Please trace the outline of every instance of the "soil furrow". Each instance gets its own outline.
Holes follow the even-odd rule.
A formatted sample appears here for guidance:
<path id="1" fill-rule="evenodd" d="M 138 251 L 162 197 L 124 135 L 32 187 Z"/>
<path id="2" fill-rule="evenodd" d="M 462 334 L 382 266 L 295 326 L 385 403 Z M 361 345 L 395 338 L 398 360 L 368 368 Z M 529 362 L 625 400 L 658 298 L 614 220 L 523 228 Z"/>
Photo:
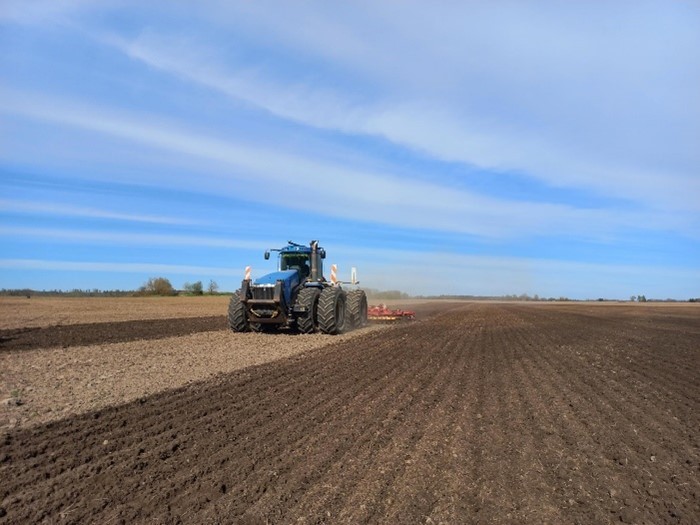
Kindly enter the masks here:
<path id="1" fill-rule="evenodd" d="M 572 411 L 562 408 L 567 415 L 567 422 L 583 426 L 576 434 L 580 436 L 595 436 L 595 444 L 589 448 L 579 440 L 578 446 L 587 450 L 586 456 L 599 472 L 598 481 L 610 483 L 608 487 L 600 485 L 589 493 L 602 509 L 607 507 L 610 513 L 622 512 L 626 515 L 634 515 L 633 508 L 640 508 L 647 503 L 647 498 L 641 494 L 641 487 L 637 481 L 642 475 L 651 458 L 655 458 L 664 437 L 663 429 L 656 423 L 652 423 L 645 435 L 640 435 L 635 428 L 634 422 L 627 414 L 630 407 L 622 400 L 617 408 L 610 404 L 616 400 L 607 387 L 607 381 L 596 374 L 569 375 L 570 368 L 566 364 L 566 352 L 556 357 L 560 350 L 553 353 L 538 352 L 539 363 L 537 369 L 550 371 L 548 375 L 558 384 L 560 389 L 566 389 L 568 404 Z M 633 481 L 627 482 L 631 476 L 616 466 L 624 466 L 626 470 L 634 469 L 638 472 Z M 617 439 L 610 438 L 604 428 L 612 429 Z M 676 499 L 672 493 L 667 493 L 670 503 Z M 612 457 L 606 457 L 605 451 L 612 451 Z M 676 501 L 678 509 L 685 506 Z M 660 464 L 661 469 L 660 476 L 666 468 Z M 618 446 L 618 440 L 625 445 Z M 678 473 L 683 477 L 681 468 Z M 647 480 L 642 485 L 649 485 Z"/>
<path id="2" fill-rule="evenodd" d="M 610 520 L 607 509 L 601 508 L 596 496 L 599 491 L 598 480 L 590 475 L 590 463 L 599 460 L 602 451 L 598 442 L 597 429 L 590 429 L 580 419 L 576 407 L 581 401 L 580 397 L 573 391 L 568 377 L 560 377 L 557 371 L 549 369 L 542 355 L 545 351 L 541 345 L 543 339 L 532 333 L 532 351 L 524 363 L 525 375 L 529 383 L 530 398 L 538 415 L 546 414 L 544 430 L 545 440 L 540 450 L 540 459 L 546 470 L 554 479 L 554 502 L 563 511 L 574 511 L 578 505 L 586 509 L 587 519 L 591 522 L 604 523 Z"/>
<path id="3" fill-rule="evenodd" d="M 418 516 L 423 520 L 430 518 L 442 498 L 460 496 L 453 493 L 446 494 L 448 487 L 446 473 L 455 470 L 455 459 L 450 450 L 448 444 L 457 424 L 458 409 L 464 386 L 464 376 L 468 374 L 467 366 L 471 357 L 470 352 L 469 339 L 455 338 L 453 333 L 443 333 L 442 349 L 436 345 L 435 351 L 443 353 L 441 361 L 450 374 L 435 383 L 433 406 L 426 405 L 419 407 L 431 416 L 425 433 L 415 445 L 403 474 L 394 482 L 387 494 L 387 500 L 395 502 L 390 511 L 386 513 L 387 522 L 404 523 Z"/>
<path id="4" fill-rule="evenodd" d="M 346 384 L 340 385 L 336 393 L 323 386 L 318 398 L 326 400 L 321 411 L 311 412 L 311 421 L 302 427 L 296 439 L 287 439 L 280 452 L 281 457 L 294 457 L 297 450 L 303 454 L 307 474 L 300 480 L 288 479 L 284 485 L 284 492 L 269 491 L 247 512 L 249 516 L 263 516 L 267 519 L 277 518 L 286 521 L 294 516 L 324 512 L 323 499 L 314 498 L 307 500 L 314 502 L 313 507 L 302 509 L 290 509 L 286 518 L 278 508 L 279 502 L 299 488 L 298 484 L 302 482 L 308 492 L 313 492 L 313 486 L 323 486 L 334 464 L 342 464 L 356 457 L 362 444 L 372 450 L 378 447 L 376 421 L 386 421 L 389 412 L 404 409 L 410 401 L 389 395 L 388 387 L 395 391 L 397 385 L 410 384 L 411 379 L 415 380 L 412 371 L 400 366 L 397 360 L 403 357 L 396 349 L 385 348 L 377 354 L 386 365 L 375 369 L 370 377 L 365 374 L 351 375 Z M 377 416 L 373 421 L 360 421 L 348 426 L 348 417 L 352 416 L 352 410 L 359 405 Z M 282 467 L 286 474 L 293 469 L 293 462 Z M 332 446 L 328 446 L 328 436 L 332 436 Z M 308 451 L 323 450 L 311 456 Z M 375 353 L 364 357 L 371 361 Z M 315 428 L 314 432 L 309 433 L 308 428 Z M 330 491 L 324 491 L 328 496 Z"/>
<path id="5" fill-rule="evenodd" d="M 593 432 L 599 427 L 605 425 L 615 430 L 618 438 L 627 445 L 631 455 L 625 459 L 626 470 L 635 469 L 641 474 L 650 462 L 658 462 L 657 474 L 644 481 L 642 485 L 647 486 L 654 484 L 661 486 L 668 505 L 672 504 L 674 509 L 683 509 L 686 505 L 674 492 L 673 485 L 683 484 L 697 490 L 700 486 L 692 471 L 687 468 L 687 459 L 697 463 L 698 458 L 697 449 L 693 452 L 693 445 L 680 436 L 686 436 L 687 428 L 678 433 L 671 432 L 661 421 L 667 415 L 662 412 L 648 412 L 634 409 L 634 403 L 628 396 L 621 394 L 618 399 L 617 393 L 607 387 L 609 382 L 603 378 L 583 374 L 576 377 L 570 384 L 580 397 L 576 405 L 582 422 Z M 648 503 L 648 498 L 641 495 L 641 487 L 636 483 L 632 483 L 626 488 L 622 479 L 631 477 L 622 475 L 610 477 L 614 480 L 620 479 L 621 489 L 628 491 L 625 506 L 638 508 Z M 560 375 L 564 373 L 561 367 L 563 360 L 548 356 L 544 358 L 550 368 Z M 604 444 L 608 447 L 616 447 L 612 440 Z M 642 434 L 638 433 L 638 428 L 645 428 L 646 432 Z M 619 495 L 623 490 L 612 488 Z"/>
<path id="6" fill-rule="evenodd" d="M 396 419 L 390 426 L 378 430 L 381 434 L 381 444 L 376 443 L 369 452 L 369 456 L 364 464 L 371 475 L 361 480 L 348 499 L 347 510 L 340 515 L 346 522 L 379 521 L 399 503 L 390 496 L 394 486 L 418 456 L 416 452 L 418 445 L 425 435 L 432 417 L 431 411 L 440 400 L 447 380 L 451 377 L 453 370 L 449 367 L 441 366 L 445 359 L 453 359 L 454 351 L 446 351 L 443 344 L 441 329 L 425 345 L 417 346 L 411 345 L 413 352 L 406 354 L 406 365 L 414 371 L 407 378 L 410 382 L 408 403 L 402 411 L 400 419 Z M 424 367 L 413 367 L 411 356 L 414 352 L 427 354 L 430 358 Z"/>

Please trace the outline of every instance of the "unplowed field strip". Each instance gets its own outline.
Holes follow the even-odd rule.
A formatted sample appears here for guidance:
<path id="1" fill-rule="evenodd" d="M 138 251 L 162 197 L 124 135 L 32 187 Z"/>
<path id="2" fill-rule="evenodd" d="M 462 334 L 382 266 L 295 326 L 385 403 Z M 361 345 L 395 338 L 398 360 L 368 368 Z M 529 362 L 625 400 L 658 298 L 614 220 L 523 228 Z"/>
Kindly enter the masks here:
<path id="1" fill-rule="evenodd" d="M 679 314 L 678 330 L 669 330 L 673 320 L 601 307 L 580 312 L 571 307 L 494 304 L 473 304 L 426 321 L 364 334 L 297 357 L 258 366 L 98 412 L 8 433 L 0 444 L 0 496 L 4 522 L 113 523 L 580 523 L 700 523 L 700 320 Z"/>

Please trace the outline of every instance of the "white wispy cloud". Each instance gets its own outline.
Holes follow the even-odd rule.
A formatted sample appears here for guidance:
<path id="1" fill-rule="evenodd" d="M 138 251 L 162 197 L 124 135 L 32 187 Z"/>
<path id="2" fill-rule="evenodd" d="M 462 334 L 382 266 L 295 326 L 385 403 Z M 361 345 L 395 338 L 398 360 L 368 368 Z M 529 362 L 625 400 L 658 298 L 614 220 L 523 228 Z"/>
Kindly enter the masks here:
<path id="1" fill-rule="evenodd" d="M 193 132 L 175 122 L 123 112 L 116 112 L 25 92 L 20 93 L 0 89 L 0 112 L 76 127 L 139 143 L 180 156 L 189 156 L 210 162 L 209 174 L 198 179 L 198 187 L 219 194 L 227 194 L 277 206 L 294 207 L 307 211 L 310 198 L 314 203 L 313 211 L 325 215 L 412 228 L 433 229 L 491 237 L 505 237 L 517 235 L 566 234 L 593 238 L 612 235 L 617 229 L 636 226 L 650 214 L 606 209 L 586 209 L 562 204 L 505 200 L 431 183 L 408 179 L 385 172 L 372 172 L 284 151 L 276 145 L 245 144 Z M 660 230 L 688 230 L 687 217 L 656 212 L 653 223 L 644 225 Z M 150 178 L 165 185 L 182 184 L 188 189 L 192 180 L 179 181 L 166 174 L 153 173 Z M 277 191 L 240 192 L 243 183 L 247 185 L 273 184 Z"/>
<path id="2" fill-rule="evenodd" d="M 170 225 L 202 225 L 208 223 L 203 221 L 167 216 L 153 215 L 131 214 L 103 209 L 48 202 L 20 200 L 0 199 L 0 211 L 11 212 L 15 213 L 79 217 L 114 220 L 131 222 Z"/>
<path id="3" fill-rule="evenodd" d="M 133 263 L 66 261 L 34 259 L 0 259 L 0 268 L 16 270 L 34 270 L 68 272 L 110 272 L 152 274 L 174 274 L 197 275 L 228 276 L 237 277 L 242 274 L 241 269 L 203 266 L 179 265 L 152 263 Z"/>
<path id="4" fill-rule="evenodd" d="M 650 4 L 649 13 L 624 29 L 622 35 L 601 33 L 595 24 L 597 8 L 577 8 L 583 22 L 571 28 L 571 11 L 510 6 L 520 15 L 509 18 L 502 7 L 441 5 L 427 13 L 423 6 L 411 2 L 401 6 L 402 17 L 395 17 L 397 5 L 367 7 L 380 24 L 368 24 L 367 16 L 317 5 L 282 9 L 284 16 L 270 17 L 267 3 L 234 7 L 214 2 L 212 11 L 220 24 L 232 24 L 239 29 L 246 24 L 315 59 L 326 58 L 349 69 L 377 92 L 373 97 L 358 95 L 352 83 L 344 87 L 317 79 L 311 83 L 304 72 L 280 78 L 268 70 L 245 63 L 227 63 L 200 34 L 172 37 L 151 28 L 132 38 L 102 33 L 96 38 L 150 66 L 256 106 L 279 117 L 311 126 L 357 134 L 376 135 L 442 160 L 461 162 L 489 170 L 514 171 L 557 187 L 580 188 L 635 201 L 656 209 L 700 212 L 700 182 L 696 174 L 699 157 L 691 152 L 693 139 L 700 130 L 700 106 L 690 86 L 700 81 L 700 66 L 693 55 L 647 37 L 655 22 L 654 12 L 665 13 L 659 4 Z M 610 13 L 614 19 L 626 20 L 625 8 L 618 7 Z M 689 31 L 674 36 L 680 43 L 693 43 Z M 492 27 L 502 28 L 497 37 L 492 34 Z"/>
<path id="5" fill-rule="evenodd" d="M 131 232 L 85 230 L 50 228 L 0 226 L 0 236 L 35 237 L 57 241 L 67 241 L 93 244 L 129 246 L 183 246 L 251 250 L 257 250 L 262 251 L 280 241 L 272 239 L 251 241 L 227 238 L 217 238 L 198 235 L 159 234 Z"/>
<path id="6" fill-rule="evenodd" d="M 248 103 L 280 117 L 307 125 L 353 132 L 361 131 L 362 124 L 368 117 L 366 108 L 347 100 L 344 94 L 300 82 L 286 82 L 282 84 L 271 79 L 267 79 L 259 67 L 240 65 L 233 70 L 214 58 L 216 54 L 212 49 L 208 49 L 195 39 L 181 36 L 171 37 L 146 29 L 137 38 L 129 39 L 114 34 L 100 33 L 87 33 L 94 39 L 117 49 L 133 59 L 164 72 L 212 89 L 231 97 Z"/>

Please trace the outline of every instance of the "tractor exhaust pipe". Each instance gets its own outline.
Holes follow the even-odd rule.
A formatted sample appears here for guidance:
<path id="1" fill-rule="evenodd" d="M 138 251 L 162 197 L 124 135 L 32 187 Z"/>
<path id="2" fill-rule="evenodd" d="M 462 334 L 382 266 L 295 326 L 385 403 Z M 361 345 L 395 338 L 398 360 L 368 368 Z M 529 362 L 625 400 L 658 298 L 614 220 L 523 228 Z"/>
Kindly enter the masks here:
<path id="1" fill-rule="evenodd" d="M 318 240 L 312 240 L 310 244 L 311 250 L 311 280 L 316 283 L 319 279 L 318 272 Z"/>

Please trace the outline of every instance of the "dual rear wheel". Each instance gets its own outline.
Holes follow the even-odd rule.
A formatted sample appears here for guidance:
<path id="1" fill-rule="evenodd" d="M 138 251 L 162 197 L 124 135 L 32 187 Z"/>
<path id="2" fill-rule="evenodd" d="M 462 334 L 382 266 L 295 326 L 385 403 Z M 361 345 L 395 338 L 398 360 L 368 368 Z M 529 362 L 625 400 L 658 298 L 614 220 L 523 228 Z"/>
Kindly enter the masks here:
<path id="1" fill-rule="evenodd" d="M 346 303 L 347 309 L 346 313 L 347 319 L 350 324 L 352 329 L 360 328 L 366 326 L 368 321 L 368 304 L 365 292 L 362 290 L 353 290 L 347 293 L 347 298 Z"/>
<path id="2" fill-rule="evenodd" d="M 313 286 L 300 291 L 297 300 L 297 304 L 304 313 L 297 317 L 297 328 L 302 333 L 309 333 L 318 332 L 334 335 L 367 325 L 367 300 L 364 290 L 354 290 L 346 293 L 342 289 L 335 287 L 328 287 L 321 290 Z"/>
<path id="3" fill-rule="evenodd" d="M 335 335 L 341 333 L 346 327 L 346 295 L 341 288 L 333 287 L 327 287 L 321 292 L 318 303 L 317 312 L 319 329 L 322 333 Z"/>

